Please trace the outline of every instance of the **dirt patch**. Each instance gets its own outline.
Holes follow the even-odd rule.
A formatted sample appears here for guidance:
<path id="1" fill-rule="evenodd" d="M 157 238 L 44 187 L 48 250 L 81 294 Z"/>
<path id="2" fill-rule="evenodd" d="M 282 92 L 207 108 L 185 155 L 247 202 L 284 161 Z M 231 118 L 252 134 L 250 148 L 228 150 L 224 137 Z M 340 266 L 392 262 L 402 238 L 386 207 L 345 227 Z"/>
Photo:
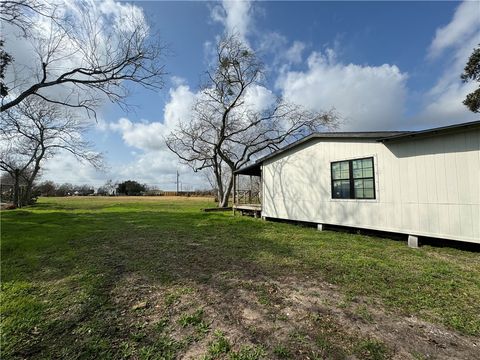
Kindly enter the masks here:
<path id="1" fill-rule="evenodd" d="M 285 293 L 287 306 L 283 310 L 293 318 L 301 321 L 313 315 L 316 317 L 315 321 L 320 322 L 326 318 L 334 321 L 344 331 L 361 337 L 378 339 L 393 351 L 391 358 L 406 359 L 421 356 L 425 358 L 448 359 L 472 359 L 479 355 L 480 339 L 462 335 L 458 333 L 413 317 L 406 317 L 390 312 L 386 312 L 379 302 L 374 303 L 361 298 L 355 298 L 349 304 L 345 303 L 344 298 L 333 285 L 316 282 L 305 282 L 298 284 L 297 279 L 285 278 L 278 282 L 277 286 Z"/>
<path id="2" fill-rule="evenodd" d="M 123 325 L 128 328 L 139 327 L 166 334 L 177 346 L 177 358 L 196 359 L 208 354 L 216 332 L 220 331 L 228 339 L 232 351 L 240 351 L 246 347 L 262 349 L 263 358 L 294 358 L 298 359 L 327 358 L 340 359 L 344 358 L 441 359 L 472 359 L 478 356 L 480 342 L 478 338 L 470 337 L 418 319 L 386 311 L 380 302 L 359 298 L 347 299 L 334 285 L 315 280 L 301 280 L 295 277 L 281 277 L 273 281 L 265 278 L 239 279 L 222 275 L 212 278 L 205 284 L 193 283 L 151 287 L 144 283 L 144 279 L 133 276 L 127 277 L 115 291 L 118 306 L 122 307 Z"/>

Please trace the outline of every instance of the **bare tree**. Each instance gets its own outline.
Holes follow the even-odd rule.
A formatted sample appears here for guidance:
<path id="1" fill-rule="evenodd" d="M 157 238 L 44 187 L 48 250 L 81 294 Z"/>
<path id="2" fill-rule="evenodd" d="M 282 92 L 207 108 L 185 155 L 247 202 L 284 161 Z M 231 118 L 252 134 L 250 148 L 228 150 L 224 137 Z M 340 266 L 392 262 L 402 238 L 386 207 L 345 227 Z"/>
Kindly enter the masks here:
<path id="1" fill-rule="evenodd" d="M 29 97 L 35 96 L 49 102 L 76 108 L 82 108 L 95 115 L 95 108 L 107 99 L 124 107 L 128 106 L 125 100 L 129 93 L 128 83 L 152 89 L 160 89 L 163 85 L 164 65 L 160 62 L 164 48 L 155 37 L 149 35 L 150 30 L 142 14 L 132 10 L 113 19 L 106 14 L 96 10 L 96 2 L 73 2 L 74 10 L 63 4 L 52 5 L 41 0 L 0 1 L 1 20 L 21 30 L 21 34 L 31 45 L 35 53 L 35 58 L 28 64 L 16 72 L 7 85 L 10 90 L 8 96 L 3 97 L 0 111 L 4 111 L 16 106 Z M 42 19 L 42 29 L 36 29 L 36 21 Z"/>
<path id="2" fill-rule="evenodd" d="M 214 175 L 220 207 L 227 206 L 233 185 L 233 172 L 261 154 L 270 151 L 275 150 L 289 142 L 325 127 L 334 127 L 337 119 L 335 112 L 318 112 L 307 110 L 298 105 L 287 102 L 283 98 L 271 96 L 272 100 L 262 106 L 254 106 L 248 98 L 248 92 L 261 87 L 264 79 L 264 68 L 254 52 L 235 35 L 228 35 L 217 43 L 215 64 L 207 73 L 207 80 L 193 109 L 193 120 L 181 120 L 177 127 L 166 139 L 167 145 L 183 162 L 191 166 L 194 170 L 211 169 Z"/>
<path id="3" fill-rule="evenodd" d="M 26 195 L 21 199 L 16 198 L 16 205 L 21 205 L 30 201 L 34 182 L 38 175 L 44 161 L 53 157 L 60 151 L 69 152 L 81 161 L 85 161 L 97 168 L 102 167 L 102 155 L 92 150 L 91 144 L 82 138 L 88 127 L 88 122 L 82 120 L 78 115 L 59 105 L 50 103 L 38 98 L 29 98 L 14 108 L 2 114 L 2 126 L 0 132 L 0 169 L 10 174 L 15 180 L 17 186 L 22 180 L 26 185 Z"/>
<path id="4" fill-rule="evenodd" d="M 34 16 L 37 15 L 54 19 L 56 5 L 40 0 L 2 0 L 0 3 L 0 20 L 4 22 L 9 23 L 19 28 L 24 36 L 28 35 L 34 25 Z"/>

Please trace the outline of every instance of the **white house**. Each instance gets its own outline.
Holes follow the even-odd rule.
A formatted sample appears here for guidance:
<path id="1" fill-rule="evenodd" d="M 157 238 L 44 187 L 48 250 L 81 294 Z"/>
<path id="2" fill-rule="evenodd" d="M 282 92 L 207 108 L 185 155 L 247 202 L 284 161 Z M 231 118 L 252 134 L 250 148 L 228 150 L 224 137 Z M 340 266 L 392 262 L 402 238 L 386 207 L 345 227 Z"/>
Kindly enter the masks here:
<path id="1" fill-rule="evenodd" d="M 261 175 L 261 214 L 263 218 L 274 218 L 317 223 L 321 229 L 323 225 L 336 225 L 408 234 L 410 246 L 416 246 L 418 237 L 422 236 L 480 243 L 480 121 L 414 132 L 340 132 L 316 133 L 260 159 L 252 165 L 236 171 L 236 175 Z"/>

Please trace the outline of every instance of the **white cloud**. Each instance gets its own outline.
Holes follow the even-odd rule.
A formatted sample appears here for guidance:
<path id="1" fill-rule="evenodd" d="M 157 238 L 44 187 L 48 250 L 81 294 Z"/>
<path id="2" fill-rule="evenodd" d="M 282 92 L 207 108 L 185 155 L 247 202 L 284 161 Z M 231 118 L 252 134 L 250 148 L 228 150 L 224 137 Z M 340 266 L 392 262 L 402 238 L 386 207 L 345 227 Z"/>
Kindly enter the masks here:
<path id="1" fill-rule="evenodd" d="M 252 22 L 252 15 L 253 9 L 250 1 L 234 0 L 224 0 L 221 4 L 213 7 L 211 11 L 211 16 L 213 20 L 219 22 L 224 25 L 226 32 L 239 34 L 238 35 L 246 42 L 246 37 L 251 30 Z"/>
<path id="2" fill-rule="evenodd" d="M 245 102 L 245 106 L 249 108 L 250 110 L 255 112 L 259 112 L 266 109 L 273 104 L 276 98 L 272 91 L 262 86 L 258 85 L 253 85 L 248 88 L 245 94 L 244 100 Z"/>
<path id="3" fill-rule="evenodd" d="M 299 64 L 303 62 L 303 54 L 307 48 L 307 44 L 301 41 L 295 40 L 291 42 L 283 35 L 277 32 L 262 32 L 258 40 L 258 53 L 261 55 L 266 54 L 270 54 L 274 57 L 271 65 L 271 69 L 280 70 Z"/>
<path id="4" fill-rule="evenodd" d="M 344 119 L 341 130 L 364 130 L 389 129 L 401 126 L 399 122 L 403 115 L 406 93 L 405 83 L 407 78 L 406 74 L 401 72 L 397 66 L 385 64 L 380 66 L 364 66 L 353 64 L 343 64 L 336 61 L 335 54 L 332 50 L 327 50 L 325 54 L 314 52 L 310 55 L 307 61 L 308 68 L 304 71 L 287 71 L 281 74 L 277 82 L 278 86 L 287 100 L 318 111 L 335 108 Z"/>
<path id="5" fill-rule="evenodd" d="M 164 111 L 165 124 L 170 132 L 179 122 L 181 120 L 187 120 L 191 118 L 191 111 L 195 101 L 198 95 L 190 90 L 190 88 L 186 85 L 182 85 L 170 90 L 170 95 L 171 99 L 166 105 Z"/>
<path id="6" fill-rule="evenodd" d="M 435 37 L 432 42 L 429 49 L 429 56 L 433 58 L 439 56 L 442 52 L 450 47 L 456 47 L 460 44 L 469 40 L 472 36 L 476 36 L 477 42 L 480 41 L 479 35 L 480 25 L 480 2 L 476 1 L 465 1 L 459 5 L 450 23 L 441 28 L 437 29 Z"/>
<path id="7" fill-rule="evenodd" d="M 188 119 L 191 115 L 191 110 L 197 95 L 191 91 L 187 85 L 180 85 L 170 90 L 170 101 L 165 105 L 163 121 L 143 121 L 135 122 L 125 117 L 120 118 L 115 122 L 108 123 L 101 121 L 97 127 L 99 133 L 109 131 L 120 134 L 125 145 L 141 151 L 133 150 L 129 153 L 135 157 L 127 162 L 114 161 L 113 163 L 107 164 L 108 168 L 102 172 L 97 171 L 87 164 L 82 164 L 68 154 L 59 156 L 47 163 L 43 177 L 59 182 L 88 183 L 99 186 L 107 179 L 121 180 L 132 179 L 166 190 L 175 190 L 175 181 L 176 171 L 179 171 L 183 189 L 203 189 L 207 187 L 204 175 L 195 173 L 188 167 L 179 163 L 178 157 L 165 146 L 165 138 L 172 129 L 182 120 Z"/>
<path id="8" fill-rule="evenodd" d="M 433 127 L 476 120 L 477 116 L 468 110 L 463 101 L 468 93 L 473 91 L 477 87 L 473 83 L 465 85 L 457 83 L 452 83 L 445 87 L 439 94 L 435 95 L 428 93 L 425 97 L 425 106 L 422 112 L 414 118 L 415 122 L 420 124 L 424 127 Z"/>
<path id="9" fill-rule="evenodd" d="M 179 171 L 181 185 L 183 190 L 207 189 L 208 186 L 205 180 L 203 173 L 195 173 L 187 166 L 179 164 L 178 159 L 173 153 L 165 151 L 150 151 L 136 156 L 134 161 L 116 168 L 117 178 L 122 179 L 132 178 L 141 179 L 140 181 L 164 190 L 175 190 L 176 172 Z"/>
<path id="10" fill-rule="evenodd" d="M 434 85 L 423 96 L 423 110 L 411 120 L 424 127 L 445 125 L 475 120 L 475 115 L 462 103 L 467 94 L 476 89 L 475 83 L 463 83 L 460 78 L 463 69 L 475 47 L 480 43 L 480 2 L 462 2 L 457 8 L 450 23 L 441 28 L 437 29 L 436 34 L 430 45 L 428 52 L 430 59 L 437 58 L 440 54 L 444 54 L 443 58 L 449 59 L 445 63 L 445 70 Z"/>
<path id="11" fill-rule="evenodd" d="M 125 143 L 129 146 L 144 150 L 157 150 L 163 148 L 163 141 L 162 137 L 164 133 L 165 125 L 159 122 L 145 123 L 140 122 L 134 123 L 126 118 L 120 118 L 117 123 L 109 124 L 112 130 L 120 132 Z"/>
<path id="12" fill-rule="evenodd" d="M 302 54 L 306 47 L 306 46 L 303 42 L 299 41 L 294 41 L 294 42 L 290 48 L 286 51 L 285 56 L 286 60 L 294 64 L 302 62 Z"/>
<path id="13" fill-rule="evenodd" d="M 124 178 L 134 176 L 144 182 L 158 185 L 164 189 L 173 189 L 176 171 L 179 170 L 184 188 L 195 189 L 206 187 L 205 180 L 202 174 L 195 173 L 188 167 L 179 163 L 179 158 L 166 147 L 165 138 L 177 125 L 181 121 L 191 119 L 191 111 L 198 94 L 192 92 L 188 86 L 182 84 L 170 90 L 170 101 L 165 105 L 163 121 L 149 121 L 133 122 L 126 118 L 120 118 L 117 122 L 108 124 L 110 129 L 121 134 L 123 140 L 126 145 L 142 150 L 140 154 L 136 155 L 134 160 L 116 169 L 117 177 Z"/>
<path id="14" fill-rule="evenodd" d="M 58 183 L 87 184 L 97 187 L 102 186 L 109 178 L 115 181 L 134 180 L 164 190 L 174 190 L 176 186 L 175 182 L 176 178 L 176 170 L 180 175 L 180 181 L 184 190 L 191 190 L 208 188 L 203 174 L 194 173 L 191 169 L 178 163 L 178 159 L 171 153 L 163 151 L 150 151 L 139 154 L 134 152 L 134 160 L 127 162 L 118 161 L 112 164 L 108 164 L 107 168 L 101 171 L 95 169 L 88 164 L 79 162 L 74 156 L 67 152 L 61 152 L 53 159 L 47 162 L 44 167 L 39 181 L 47 180 L 52 180 Z"/>
<path id="15" fill-rule="evenodd" d="M 191 91 L 187 85 L 181 85 L 176 88 L 170 89 L 170 101 L 165 105 L 163 121 L 155 121 L 149 122 L 147 121 L 133 122 L 126 118 L 120 118 L 117 122 L 109 124 L 109 128 L 114 131 L 119 132 L 122 136 L 122 138 L 127 145 L 133 147 L 146 151 L 151 151 L 162 150 L 169 151 L 166 147 L 165 142 L 165 138 L 176 126 L 180 120 L 188 120 L 191 116 L 191 110 L 197 95 Z"/>
<path id="16" fill-rule="evenodd" d="M 66 151 L 60 151 L 54 158 L 47 161 L 44 165 L 41 172 L 41 176 L 39 181 L 46 180 L 51 180 L 57 183 L 88 184 L 96 186 L 102 185 L 105 181 L 108 174 L 108 170 L 102 171 L 97 170 L 89 164 L 84 162 L 81 162 L 70 153 Z"/>
<path id="17" fill-rule="evenodd" d="M 288 42 L 288 39 L 283 35 L 277 32 L 263 32 L 259 40 L 258 48 L 259 52 L 264 53 L 270 53 L 277 54 L 286 50 Z"/>

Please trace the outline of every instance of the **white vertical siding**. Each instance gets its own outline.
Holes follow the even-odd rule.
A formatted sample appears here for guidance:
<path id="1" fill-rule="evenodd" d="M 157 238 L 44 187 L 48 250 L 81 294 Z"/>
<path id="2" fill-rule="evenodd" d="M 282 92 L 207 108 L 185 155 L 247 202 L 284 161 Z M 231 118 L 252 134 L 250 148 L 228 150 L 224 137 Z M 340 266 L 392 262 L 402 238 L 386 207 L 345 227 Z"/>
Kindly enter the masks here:
<path id="1" fill-rule="evenodd" d="M 366 140 L 317 139 L 272 158 L 263 164 L 263 216 L 338 225 L 342 225 L 475 242 L 480 243 L 480 130 L 470 130 L 462 132 L 384 143 Z M 334 161 L 374 156 L 376 200 L 331 199 L 330 163 Z"/>

